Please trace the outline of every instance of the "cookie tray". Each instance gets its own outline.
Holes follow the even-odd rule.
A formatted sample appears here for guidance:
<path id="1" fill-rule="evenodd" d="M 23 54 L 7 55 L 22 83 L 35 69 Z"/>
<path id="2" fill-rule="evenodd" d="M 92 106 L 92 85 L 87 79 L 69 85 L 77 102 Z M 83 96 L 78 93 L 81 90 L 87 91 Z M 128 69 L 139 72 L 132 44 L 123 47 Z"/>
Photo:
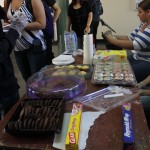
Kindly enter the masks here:
<path id="1" fill-rule="evenodd" d="M 5 131 L 10 134 L 14 135 L 29 136 L 49 136 L 53 133 L 60 133 L 62 128 L 63 118 L 65 106 L 65 100 L 57 98 L 58 99 L 53 99 L 25 99 L 18 107 L 15 112 L 10 119 L 5 127 Z"/>

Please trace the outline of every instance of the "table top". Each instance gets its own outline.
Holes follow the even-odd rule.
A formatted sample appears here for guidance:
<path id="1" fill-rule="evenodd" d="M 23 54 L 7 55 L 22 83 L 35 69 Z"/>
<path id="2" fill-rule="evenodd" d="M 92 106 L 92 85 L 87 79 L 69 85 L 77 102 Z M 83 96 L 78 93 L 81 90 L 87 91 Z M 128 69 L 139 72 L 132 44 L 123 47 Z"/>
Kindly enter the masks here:
<path id="1" fill-rule="evenodd" d="M 95 132 L 95 127 L 90 128 L 90 132 L 89 136 L 87 140 L 87 149 L 90 150 L 97 150 L 96 147 L 100 147 L 99 148 L 98 150 L 123 150 L 123 136 L 122 115 L 122 110 L 120 105 L 119 107 L 107 112 L 101 116 L 98 120 L 95 121 L 97 125 L 96 128 L 98 128 L 99 129 L 97 134 L 93 132 Z M 25 94 L 8 113 L 4 118 L 4 119 L 0 121 L 0 149 L 1 147 L 10 148 L 15 150 L 19 149 L 20 150 L 52 150 L 56 149 L 52 147 L 52 146 L 54 135 L 50 135 L 49 137 L 27 137 L 19 136 L 19 137 L 11 135 L 5 132 L 4 128 L 7 123 L 13 114 L 20 103 L 25 97 Z M 146 119 L 144 113 L 143 108 L 139 101 L 135 101 L 131 104 L 133 116 L 133 121 L 135 138 L 135 142 L 132 148 L 129 149 L 136 150 L 150 150 L 150 132 L 147 125 Z M 87 90 L 85 94 L 91 93 L 106 87 L 106 86 L 99 85 L 95 85 L 91 83 L 91 79 L 86 79 L 87 85 Z M 66 111 L 71 111 L 72 105 L 72 103 L 66 105 Z M 90 134 L 94 134 L 98 135 L 97 139 L 93 139 L 91 135 Z"/>

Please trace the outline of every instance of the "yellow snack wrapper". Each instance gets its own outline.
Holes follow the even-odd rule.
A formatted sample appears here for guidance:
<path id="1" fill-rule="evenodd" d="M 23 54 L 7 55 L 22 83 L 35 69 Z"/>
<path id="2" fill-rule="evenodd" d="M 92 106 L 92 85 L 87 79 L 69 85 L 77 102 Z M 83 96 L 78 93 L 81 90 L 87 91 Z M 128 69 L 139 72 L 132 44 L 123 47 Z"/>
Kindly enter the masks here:
<path id="1" fill-rule="evenodd" d="M 115 62 L 119 62 L 126 61 L 127 59 L 127 55 L 126 50 L 97 50 L 93 58 L 93 64 L 94 64 L 98 62 L 104 62 L 109 61 L 113 62 L 111 61 Z"/>
<path id="2" fill-rule="evenodd" d="M 83 108 L 83 105 L 79 103 L 73 103 L 73 106 L 71 115 L 69 124 L 68 131 L 67 133 L 65 147 L 66 145 L 66 150 L 78 150 L 78 145 L 80 130 L 81 117 Z"/>

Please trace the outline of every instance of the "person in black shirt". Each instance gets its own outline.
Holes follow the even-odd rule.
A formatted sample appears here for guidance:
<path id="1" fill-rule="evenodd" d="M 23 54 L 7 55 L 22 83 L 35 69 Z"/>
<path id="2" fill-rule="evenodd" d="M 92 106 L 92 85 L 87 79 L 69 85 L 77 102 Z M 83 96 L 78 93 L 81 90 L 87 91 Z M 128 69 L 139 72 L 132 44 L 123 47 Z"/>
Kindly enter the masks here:
<path id="1" fill-rule="evenodd" d="M 70 31 L 71 29 L 76 32 L 78 39 L 78 48 L 83 48 L 83 35 L 85 34 L 89 34 L 91 31 L 90 26 L 91 28 L 92 17 L 93 13 L 92 15 L 92 10 L 90 5 L 88 1 L 84 0 L 72 0 L 71 4 L 69 5 L 68 14 L 68 26 L 67 30 Z"/>
<path id="2" fill-rule="evenodd" d="M 19 98 L 19 91 L 18 93 L 19 86 L 15 77 L 13 67 L 11 60 L 10 55 L 12 51 L 16 41 L 19 36 L 19 32 L 27 25 L 27 21 L 25 17 L 26 16 L 19 16 L 19 19 L 16 18 L 12 19 L 11 23 L 11 27 L 9 31 L 4 36 L 3 31 L 1 20 L 0 23 L 0 118 L 1 120 L 4 116 L 11 108 L 17 101 Z M 0 5 L 0 19 L 4 19 L 5 18 L 5 14 L 3 9 Z"/>

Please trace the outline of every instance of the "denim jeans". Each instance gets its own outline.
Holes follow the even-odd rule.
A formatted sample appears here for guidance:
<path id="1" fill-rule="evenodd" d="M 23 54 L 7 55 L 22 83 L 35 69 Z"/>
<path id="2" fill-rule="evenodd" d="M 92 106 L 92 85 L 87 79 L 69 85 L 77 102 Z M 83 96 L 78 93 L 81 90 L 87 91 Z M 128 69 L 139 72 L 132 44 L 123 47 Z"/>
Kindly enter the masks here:
<path id="1" fill-rule="evenodd" d="M 42 47 L 40 46 L 36 46 L 34 47 L 33 47 L 27 50 L 15 52 L 16 61 L 19 69 L 25 81 L 27 81 L 28 78 L 33 74 L 39 71 L 42 67 L 46 66 L 46 50 L 42 50 Z"/>
<path id="2" fill-rule="evenodd" d="M 150 66 L 150 62 L 141 60 L 135 60 L 133 57 L 133 55 L 130 55 L 128 58 L 128 59 L 130 63 L 134 73 L 137 80 L 137 82 L 139 82 L 143 81 L 146 77 L 150 75 L 150 68 L 149 70 Z"/>
<path id="3" fill-rule="evenodd" d="M 10 96 L 2 98 L 0 98 L 0 121 L 4 116 L 5 115 L 6 115 L 8 111 L 12 108 L 19 99 L 20 98 L 18 90 L 17 92 Z"/>
<path id="4" fill-rule="evenodd" d="M 147 121 L 147 123 L 150 130 L 150 96 L 141 96 L 140 99 L 143 106 L 143 107 Z"/>

